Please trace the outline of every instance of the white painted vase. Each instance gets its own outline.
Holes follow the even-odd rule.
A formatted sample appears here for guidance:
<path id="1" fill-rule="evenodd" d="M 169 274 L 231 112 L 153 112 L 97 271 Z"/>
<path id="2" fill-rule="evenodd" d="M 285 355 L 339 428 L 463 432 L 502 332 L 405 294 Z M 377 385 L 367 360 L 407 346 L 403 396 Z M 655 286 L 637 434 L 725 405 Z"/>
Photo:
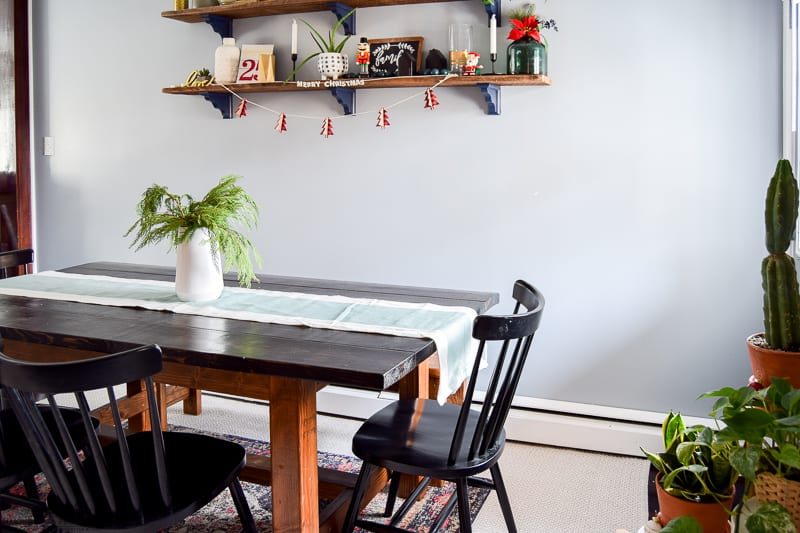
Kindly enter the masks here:
<path id="1" fill-rule="evenodd" d="M 318 69 L 321 75 L 322 80 L 330 79 L 337 80 L 339 76 L 347 73 L 349 68 L 349 62 L 347 54 L 337 53 L 320 53 L 318 56 Z"/>
<path id="2" fill-rule="evenodd" d="M 183 301 L 207 301 L 216 299 L 221 295 L 223 288 L 223 282 L 221 258 L 219 252 L 213 253 L 209 239 L 207 230 L 203 228 L 195 231 L 191 238 L 177 247 L 177 254 L 175 288 L 178 298 Z"/>

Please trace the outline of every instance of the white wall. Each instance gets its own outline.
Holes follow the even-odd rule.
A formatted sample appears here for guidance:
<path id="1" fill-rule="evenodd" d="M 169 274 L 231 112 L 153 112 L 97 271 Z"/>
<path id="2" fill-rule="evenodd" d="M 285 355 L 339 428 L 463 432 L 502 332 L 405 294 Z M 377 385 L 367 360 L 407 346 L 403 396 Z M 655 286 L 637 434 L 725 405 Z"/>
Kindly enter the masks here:
<path id="1" fill-rule="evenodd" d="M 760 328 L 760 269 L 764 191 L 780 152 L 780 2 L 776 0 L 552 0 L 538 3 L 539 12 L 558 21 L 560 32 L 549 31 L 551 87 L 507 87 L 502 90 L 502 116 L 487 116 L 480 92 L 466 88 L 438 88 L 439 108 L 426 111 L 420 96 L 392 110 L 389 130 L 376 129 L 374 113 L 335 122 L 335 136 L 322 139 L 319 120 L 290 119 L 288 133 L 274 132 L 275 116 L 251 106 L 247 118 L 226 121 L 200 97 L 164 95 L 160 88 L 182 82 L 190 70 L 212 64 L 219 37 L 205 24 L 187 24 L 159 17 L 172 3 L 167 0 L 37 0 L 33 5 L 38 258 L 41 270 L 98 260 L 173 264 L 164 247 L 133 252 L 123 235 L 134 218 L 134 206 L 141 192 L 154 181 L 201 196 L 222 174 L 238 173 L 263 210 L 260 228 L 252 236 L 266 262 L 262 270 L 268 273 L 496 291 L 502 293 L 498 311 L 507 311 L 513 280 L 524 277 L 540 287 L 548 299 L 544 320 L 520 392 L 525 396 L 652 411 L 674 409 L 705 416 L 708 406 L 693 401 L 699 393 L 719 386 L 743 384 L 750 372 L 743 338 Z M 426 48 L 446 49 L 446 25 L 455 19 L 475 24 L 479 52 L 488 53 L 485 14 L 478 0 L 358 10 L 358 33 L 372 37 L 424 35 Z M 236 21 L 238 42 L 276 44 L 279 77 L 287 74 L 291 15 Z M 320 116 L 340 114 L 341 109 L 327 93 L 253 95 L 252 101 L 287 113 Z M 416 93 L 414 89 L 359 91 L 358 110 L 374 110 Z M 55 137 L 55 156 L 41 157 L 42 136 Z M 303 16 L 327 28 L 334 19 L 329 12 Z M 311 39 L 301 30 L 300 54 L 311 51 Z M 504 13 L 522 2 L 503 0 Z M 508 26 L 504 19 L 499 40 L 502 47 Z M 314 76 L 309 66 L 300 78 Z"/>

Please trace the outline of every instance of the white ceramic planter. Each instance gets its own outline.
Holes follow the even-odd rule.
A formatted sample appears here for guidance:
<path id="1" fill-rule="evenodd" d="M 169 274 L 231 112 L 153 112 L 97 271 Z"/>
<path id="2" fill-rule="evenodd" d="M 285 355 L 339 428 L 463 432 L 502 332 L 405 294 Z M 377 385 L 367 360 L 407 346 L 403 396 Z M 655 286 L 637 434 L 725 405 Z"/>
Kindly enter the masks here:
<path id="1" fill-rule="evenodd" d="M 205 301 L 217 299 L 221 295 L 223 288 L 222 266 L 219 252 L 213 254 L 206 228 L 195 231 L 191 239 L 177 246 L 177 254 L 175 288 L 178 298 L 183 301 Z"/>
<path id="2" fill-rule="evenodd" d="M 347 73 L 349 68 L 349 62 L 347 54 L 337 53 L 322 53 L 318 55 L 318 69 L 321 75 L 322 80 L 330 79 L 337 80 L 339 76 Z"/>

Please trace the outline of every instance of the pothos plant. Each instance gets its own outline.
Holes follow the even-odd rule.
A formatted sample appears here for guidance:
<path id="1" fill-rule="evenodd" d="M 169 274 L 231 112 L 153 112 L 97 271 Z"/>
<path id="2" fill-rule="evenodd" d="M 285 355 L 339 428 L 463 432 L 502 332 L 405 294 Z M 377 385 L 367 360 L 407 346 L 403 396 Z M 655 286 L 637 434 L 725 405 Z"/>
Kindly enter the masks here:
<path id="1" fill-rule="evenodd" d="M 189 194 L 173 194 L 163 185 L 154 184 L 146 190 L 136 207 L 138 218 L 128 230 L 124 236 L 135 234 L 131 247 L 137 250 L 166 240 L 172 249 L 185 242 L 189 241 L 198 230 L 206 229 L 213 253 L 219 251 L 224 257 L 224 271 L 236 268 L 240 285 L 249 287 L 252 281 L 257 281 L 251 259 L 251 254 L 260 267 L 261 259 L 251 241 L 234 227 L 235 223 L 250 229 L 256 228 L 259 212 L 258 205 L 248 193 L 237 184 L 239 176 L 227 175 L 200 200 L 196 200 Z"/>

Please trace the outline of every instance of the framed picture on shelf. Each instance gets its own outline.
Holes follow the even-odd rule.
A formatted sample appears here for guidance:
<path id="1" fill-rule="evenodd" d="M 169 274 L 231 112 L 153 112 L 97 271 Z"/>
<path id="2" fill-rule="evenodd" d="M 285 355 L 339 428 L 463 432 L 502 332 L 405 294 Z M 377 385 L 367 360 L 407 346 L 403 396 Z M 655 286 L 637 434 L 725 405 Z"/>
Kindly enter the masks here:
<path id="1" fill-rule="evenodd" d="M 411 76 L 421 73 L 424 38 L 420 36 L 400 37 L 368 40 L 370 51 L 370 62 L 369 75 L 375 77 L 398 76 Z"/>
<path id="2" fill-rule="evenodd" d="M 259 83 L 275 81 L 274 70 L 274 57 L 273 53 L 274 45 L 270 44 L 260 45 L 252 45 L 244 44 L 241 48 L 239 67 L 236 83 Z"/>

